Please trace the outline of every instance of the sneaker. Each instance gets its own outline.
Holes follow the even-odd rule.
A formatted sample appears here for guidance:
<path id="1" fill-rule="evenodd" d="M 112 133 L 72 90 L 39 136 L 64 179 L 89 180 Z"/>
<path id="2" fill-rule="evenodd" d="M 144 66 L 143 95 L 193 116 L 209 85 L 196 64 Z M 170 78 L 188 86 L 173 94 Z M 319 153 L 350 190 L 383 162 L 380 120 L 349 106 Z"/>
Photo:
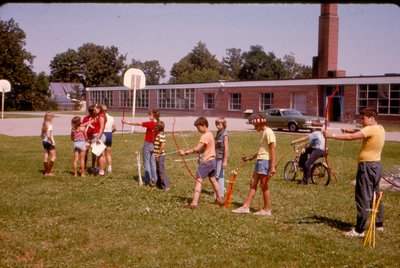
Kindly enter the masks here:
<path id="1" fill-rule="evenodd" d="M 249 214 L 250 212 L 250 208 L 240 207 L 234 210 L 232 210 L 233 213 L 240 214 Z"/>
<path id="2" fill-rule="evenodd" d="M 265 210 L 263 209 L 257 212 L 253 213 L 253 215 L 257 215 L 268 216 L 272 215 L 271 210 Z"/>
<path id="3" fill-rule="evenodd" d="M 108 165 L 107 171 L 110 175 L 112 172 L 112 168 L 109 166 Z"/>
<path id="4" fill-rule="evenodd" d="M 353 229 L 349 231 L 344 233 L 345 236 L 350 237 L 364 237 L 364 232 L 360 233 L 358 233 L 353 227 Z"/>
<path id="5" fill-rule="evenodd" d="M 384 231 L 384 227 L 376 227 L 376 230 L 382 232 Z"/>

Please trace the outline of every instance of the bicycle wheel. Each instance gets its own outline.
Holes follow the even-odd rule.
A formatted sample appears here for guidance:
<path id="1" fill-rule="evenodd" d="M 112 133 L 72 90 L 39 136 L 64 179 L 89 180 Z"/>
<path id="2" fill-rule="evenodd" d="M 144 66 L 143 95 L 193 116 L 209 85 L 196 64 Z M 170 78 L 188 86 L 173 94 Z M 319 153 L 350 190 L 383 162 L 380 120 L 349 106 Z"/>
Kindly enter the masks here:
<path id="1" fill-rule="evenodd" d="M 291 160 L 287 162 L 284 168 L 284 177 L 286 181 L 290 182 L 294 180 L 295 180 L 297 173 L 297 168 L 295 162 L 292 160 Z"/>
<path id="2" fill-rule="evenodd" d="M 311 170 L 311 179 L 314 184 L 319 184 L 327 186 L 330 182 L 331 176 L 330 172 L 326 164 L 320 162 L 314 164 Z"/>
<path id="3" fill-rule="evenodd" d="M 394 186 L 400 188 L 400 175 L 398 174 L 392 173 L 391 171 L 384 169 L 382 169 L 382 178 L 389 183 Z"/>

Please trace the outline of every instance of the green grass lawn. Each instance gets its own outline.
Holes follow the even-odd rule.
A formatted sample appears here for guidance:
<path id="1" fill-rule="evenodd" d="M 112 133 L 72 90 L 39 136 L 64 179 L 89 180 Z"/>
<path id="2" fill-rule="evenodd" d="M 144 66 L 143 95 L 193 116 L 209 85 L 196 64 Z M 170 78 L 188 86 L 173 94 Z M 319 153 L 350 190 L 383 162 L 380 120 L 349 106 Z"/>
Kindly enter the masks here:
<path id="1" fill-rule="evenodd" d="M 224 209 L 213 204 L 212 188 L 208 180 L 204 183 L 199 210 L 188 210 L 183 207 L 191 199 L 194 182 L 181 162 L 176 162 L 178 155 L 168 155 L 166 166 L 172 185 L 171 191 L 167 192 L 147 187 L 138 187 L 134 151 L 141 151 L 144 134 L 127 134 L 128 143 L 123 142 L 121 135 L 114 135 L 113 154 L 113 174 L 102 177 L 76 178 L 72 176 L 72 143 L 67 136 L 57 136 L 57 159 L 54 169 L 55 177 L 43 177 L 42 172 L 42 147 L 39 137 L 12 137 L 0 136 L 0 175 L 0 267 L 217 267 L 398 267 L 400 248 L 400 192 L 384 191 L 383 198 L 385 205 L 385 232 L 377 234 L 375 249 L 363 246 L 363 239 L 344 237 L 343 232 L 349 230 L 355 222 L 354 186 L 350 183 L 355 177 L 357 152 L 360 146 L 360 141 L 345 142 L 329 140 L 330 155 L 329 162 L 338 179 L 327 186 L 310 185 L 306 187 L 300 187 L 295 183 L 288 183 L 283 178 L 283 168 L 285 163 L 294 153 L 289 154 L 279 162 L 277 173 L 270 182 L 273 215 L 269 217 L 233 214 L 230 210 L 241 205 L 246 195 L 254 162 L 245 164 L 239 173 L 234 187 L 232 208 Z M 225 181 L 229 181 L 230 173 L 239 163 L 242 155 L 255 153 L 260 133 L 252 132 L 230 132 L 230 143 L 231 155 Z M 384 167 L 398 164 L 399 143 L 387 142 L 383 154 Z M 291 149 L 289 142 L 299 136 L 277 133 L 278 161 Z M 178 141 L 183 148 L 197 143 L 199 136 L 197 132 L 185 132 L 184 137 L 177 135 Z M 262 204 L 259 191 L 252 205 L 252 211 L 258 210 Z M 171 135 L 167 133 L 167 151 L 176 151 Z M 194 173 L 197 165 L 190 161 L 189 165 Z"/>

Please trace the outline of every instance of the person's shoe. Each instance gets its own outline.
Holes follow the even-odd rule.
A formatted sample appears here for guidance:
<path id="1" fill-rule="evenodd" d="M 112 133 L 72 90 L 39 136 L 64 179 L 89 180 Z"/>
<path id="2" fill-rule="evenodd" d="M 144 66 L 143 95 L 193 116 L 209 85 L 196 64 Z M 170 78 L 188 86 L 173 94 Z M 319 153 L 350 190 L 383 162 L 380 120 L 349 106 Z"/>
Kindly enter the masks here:
<path id="1" fill-rule="evenodd" d="M 198 205 L 195 205 L 189 204 L 184 206 L 186 207 L 184 208 L 193 209 L 197 209 L 198 207 Z"/>
<path id="2" fill-rule="evenodd" d="M 107 171 L 110 175 L 112 172 L 112 168 L 109 166 L 108 165 Z"/>
<path id="3" fill-rule="evenodd" d="M 232 210 L 233 213 L 240 214 L 249 214 L 250 212 L 250 208 L 240 207 L 234 210 Z"/>
<path id="4" fill-rule="evenodd" d="M 345 236 L 350 237 L 363 237 L 365 236 L 364 232 L 360 233 L 358 233 L 353 227 L 353 229 L 349 231 L 344 233 Z"/>
<path id="5" fill-rule="evenodd" d="M 376 227 L 376 230 L 382 232 L 384 231 L 384 227 Z"/>
<path id="6" fill-rule="evenodd" d="M 303 186 L 308 185 L 308 182 L 300 181 L 299 180 L 299 185 Z"/>
<path id="7" fill-rule="evenodd" d="M 265 210 L 263 209 L 259 211 L 252 214 L 255 215 L 268 216 L 272 215 L 271 210 Z"/>

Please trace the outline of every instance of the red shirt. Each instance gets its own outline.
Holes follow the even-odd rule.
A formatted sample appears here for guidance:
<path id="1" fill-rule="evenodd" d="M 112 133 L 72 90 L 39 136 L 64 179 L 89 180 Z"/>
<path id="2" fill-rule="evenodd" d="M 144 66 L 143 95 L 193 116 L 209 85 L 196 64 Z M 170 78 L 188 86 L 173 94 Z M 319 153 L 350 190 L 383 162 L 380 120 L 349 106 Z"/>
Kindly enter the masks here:
<path id="1" fill-rule="evenodd" d="M 146 122 L 142 122 L 142 127 L 145 127 L 146 129 L 145 137 L 145 141 L 153 143 L 155 138 L 158 135 L 154 131 L 156 124 L 157 123 L 153 121 L 150 121 Z"/>
<path id="2" fill-rule="evenodd" d="M 93 139 L 94 129 L 93 122 L 91 123 L 90 124 L 86 126 L 86 132 L 88 140 L 92 140 Z M 83 118 L 82 123 L 85 123 L 92 119 L 94 119 L 88 115 Z"/>
<path id="3" fill-rule="evenodd" d="M 104 113 L 100 113 L 102 114 L 98 114 L 93 123 L 94 128 L 93 133 L 95 134 L 99 134 L 100 132 L 100 118 L 103 118 L 104 119 L 104 123 L 103 130 L 104 132 L 104 128 L 107 121 L 106 114 Z"/>

